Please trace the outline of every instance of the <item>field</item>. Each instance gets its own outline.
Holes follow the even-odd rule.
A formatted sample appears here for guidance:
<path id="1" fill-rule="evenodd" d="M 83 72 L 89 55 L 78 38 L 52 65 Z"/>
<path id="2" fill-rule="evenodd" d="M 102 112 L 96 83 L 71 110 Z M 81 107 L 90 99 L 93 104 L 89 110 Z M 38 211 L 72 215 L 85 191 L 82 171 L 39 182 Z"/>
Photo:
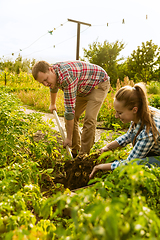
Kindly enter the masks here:
<path id="1" fill-rule="evenodd" d="M 24 104 L 19 100 L 18 96 L 28 93 L 28 99 L 34 99 L 32 107 L 36 107 L 36 102 L 43 103 L 47 109 L 49 104 L 40 99 L 44 94 L 45 90 L 48 95 L 48 89 L 41 88 L 36 82 L 26 85 L 21 83 L 24 76 L 22 75 L 14 82 L 12 79 L 12 86 L 1 84 L 0 96 L 0 107 L 1 111 L 0 124 L 0 144 L 1 148 L 0 155 L 0 189 L 1 193 L 0 198 L 0 239 L 13 240 L 18 239 L 27 240 L 41 239 L 48 240 L 52 239 L 81 240 L 109 240 L 160 239 L 160 169 L 153 166 L 149 168 L 144 165 L 137 165 L 133 160 L 130 164 L 118 168 L 112 172 L 106 173 L 98 172 L 95 178 L 89 181 L 89 174 L 94 165 L 98 163 L 110 162 L 116 159 L 126 157 L 130 150 L 130 146 L 113 152 L 106 153 L 103 157 L 99 154 L 98 149 L 102 147 L 106 132 L 101 139 L 93 148 L 91 154 L 75 161 L 71 161 L 66 152 L 62 147 L 62 140 L 58 133 L 54 131 L 51 127 L 54 123 L 52 121 L 44 122 L 41 117 L 41 113 L 34 113 L 26 115 L 21 109 Z M 121 126 L 117 125 L 113 125 L 115 128 L 112 138 L 116 137 Z M 103 112 L 105 113 L 105 107 L 102 107 Z M 38 101 L 34 98 L 38 95 Z M 62 97 L 59 97 L 59 101 L 62 101 Z M 19 84 L 15 83 L 19 80 Z M 113 120 L 113 124 L 117 124 Z M 80 188 L 85 186 L 89 187 Z"/>

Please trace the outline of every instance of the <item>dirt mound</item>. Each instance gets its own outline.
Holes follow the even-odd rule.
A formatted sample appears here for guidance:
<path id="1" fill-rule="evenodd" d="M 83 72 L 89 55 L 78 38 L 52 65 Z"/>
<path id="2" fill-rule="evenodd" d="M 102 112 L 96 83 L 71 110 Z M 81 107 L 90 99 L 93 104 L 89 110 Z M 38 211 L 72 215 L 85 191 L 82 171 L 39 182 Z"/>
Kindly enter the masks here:
<path id="1" fill-rule="evenodd" d="M 64 166 L 64 170 L 66 174 L 65 182 L 64 186 L 70 189 L 71 190 L 78 188 L 83 187 L 87 185 L 89 181 L 89 176 L 93 168 L 96 164 L 99 154 L 95 154 L 87 157 L 85 156 L 79 156 L 75 158 L 75 159 L 71 161 L 67 161 Z"/>
<path id="2" fill-rule="evenodd" d="M 98 158 L 101 154 L 98 152 L 96 152 L 89 155 L 81 155 L 72 160 L 68 160 L 68 158 L 65 162 L 64 159 L 59 159 L 55 164 L 55 157 L 54 160 L 50 157 L 45 156 L 41 158 L 41 160 L 39 163 L 40 168 L 45 169 L 53 169 L 53 176 L 49 176 L 48 174 L 44 172 L 41 177 L 40 184 L 42 188 L 42 192 L 47 191 L 53 187 L 54 189 L 54 183 L 60 183 L 64 185 L 64 188 L 68 188 L 71 190 L 86 186 L 88 185 L 89 180 L 89 176 L 93 168 L 97 163 Z M 38 141 L 43 139 L 44 140 L 45 135 L 41 131 L 37 131 L 34 135 L 34 138 L 35 142 L 39 142 Z M 59 134 L 60 133 L 54 132 L 54 136 L 55 136 L 60 147 L 61 144 L 62 146 L 62 140 Z M 59 148 L 59 152 L 61 151 Z M 57 152 L 54 154 L 58 154 Z"/>
<path id="3" fill-rule="evenodd" d="M 86 186 L 88 186 L 87 185 L 89 181 L 89 176 L 94 166 L 96 165 L 97 161 L 98 158 L 100 154 L 99 153 L 95 153 L 88 156 L 78 156 L 73 160 L 67 160 L 63 168 L 63 176 L 57 177 L 55 177 L 54 182 L 63 184 L 65 188 L 69 188 L 71 190 Z"/>

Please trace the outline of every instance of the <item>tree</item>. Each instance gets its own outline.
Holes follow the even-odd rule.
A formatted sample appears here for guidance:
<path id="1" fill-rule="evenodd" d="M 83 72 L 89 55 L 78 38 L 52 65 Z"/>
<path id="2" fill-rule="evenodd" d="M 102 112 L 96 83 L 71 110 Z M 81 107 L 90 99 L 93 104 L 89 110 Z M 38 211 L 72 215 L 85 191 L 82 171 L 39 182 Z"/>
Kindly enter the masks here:
<path id="1" fill-rule="evenodd" d="M 0 70 L 3 71 L 6 69 L 8 70 L 6 71 L 12 71 L 13 66 L 13 62 L 9 59 L 5 61 L 4 60 L 0 62 Z M 1 60 L 1 59 L 0 58 L 0 60 Z"/>
<path id="2" fill-rule="evenodd" d="M 33 58 L 30 65 L 30 68 L 32 68 L 36 62 L 36 59 Z"/>
<path id="3" fill-rule="evenodd" d="M 17 73 L 15 74 L 19 74 L 22 68 L 22 57 L 19 55 L 21 54 L 19 54 L 15 61 L 14 66 L 14 71 Z"/>
<path id="4" fill-rule="evenodd" d="M 156 65 L 157 66 L 155 72 L 154 70 L 154 74 L 155 80 L 160 81 L 160 56 L 157 58 Z"/>
<path id="5" fill-rule="evenodd" d="M 35 59 L 32 59 L 32 61 L 27 59 L 22 59 L 22 56 L 19 54 L 17 58 L 16 58 L 14 62 L 10 60 L 9 59 L 4 61 L 5 60 L 0 59 L 0 70 L 2 71 L 7 70 L 9 72 L 13 72 L 17 74 L 18 74 L 22 71 L 23 72 L 31 72 L 31 68 L 32 68 L 36 61 Z"/>
<path id="6" fill-rule="evenodd" d="M 98 65 L 105 69 L 108 74 L 110 77 L 112 83 L 114 86 L 116 82 L 118 77 L 118 71 L 117 67 L 118 61 L 122 60 L 122 57 L 121 59 L 117 59 L 121 51 L 125 47 L 123 42 L 116 41 L 115 43 L 110 43 L 106 41 L 102 44 L 96 41 L 97 42 L 93 42 L 93 45 L 89 44 L 89 50 L 83 48 L 84 54 L 84 59 L 82 58 L 81 60 L 86 60 L 86 59 L 90 62 Z"/>
<path id="7" fill-rule="evenodd" d="M 152 40 L 148 41 L 146 43 L 142 42 L 142 47 L 138 46 L 138 48 L 136 51 L 134 50 L 130 58 L 129 56 L 126 63 L 127 65 L 127 74 L 130 79 L 134 79 L 135 82 L 139 82 L 142 81 L 147 83 L 147 81 L 150 81 L 155 79 L 155 71 L 158 65 L 158 61 L 160 54 L 160 48 L 158 48 L 158 46 L 152 43 Z"/>

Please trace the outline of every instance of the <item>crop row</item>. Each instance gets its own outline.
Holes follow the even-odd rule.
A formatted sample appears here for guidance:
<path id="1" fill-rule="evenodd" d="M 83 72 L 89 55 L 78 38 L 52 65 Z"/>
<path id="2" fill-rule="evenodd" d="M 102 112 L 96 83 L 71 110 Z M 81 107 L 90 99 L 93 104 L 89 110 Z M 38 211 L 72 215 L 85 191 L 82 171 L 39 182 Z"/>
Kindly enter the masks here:
<path id="1" fill-rule="evenodd" d="M 21 108 L 22 104 L 14 95 L 7 93 L 4 89 L 0 93 L 0 107 L 1 111 L 0 118 L 0 183 L 0 239 L 13 240 L 18 239 L 81 239 L 85 240 L 98 239 L 106 240 L 137 239 L 158 239 L 160 236 L 160 203 L 159 199 L 160 193 L 160 169 L 154 166 L 150 168 L 143 165 L 138 165 L 133 162 L 125 166 L 117 168 L 114 172 L 104 175 L 94 179 L 95 183 L 92 187 L 79 190 L 72 196 L 70 189 L 65 189 L 63 185 L 54 183 L 55 174 L 60 173 L 60 168 L 55 168 L 57 162 L 63 166 L 68 159 L 64 149 L 59 145 L 57 133 L 52 129 L 53 123 L 50 121 L 46 123 L 41 119 L 41 114 L 35 113 L 26 115 Z M 127 153 L 129 149 L 125 149 L 120 152 L 111 153 L 107 156 L 105 161 L 109 161 L 114 158 Z"/>

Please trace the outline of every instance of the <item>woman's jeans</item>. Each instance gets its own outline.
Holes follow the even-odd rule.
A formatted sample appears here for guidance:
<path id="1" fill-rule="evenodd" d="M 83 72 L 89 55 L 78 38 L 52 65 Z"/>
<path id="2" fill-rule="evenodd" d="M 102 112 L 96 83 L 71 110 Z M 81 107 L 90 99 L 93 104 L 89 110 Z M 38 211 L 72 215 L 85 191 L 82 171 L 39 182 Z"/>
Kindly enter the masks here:
<path id="1" fill-rule="evenodd" d="M 140 164 L 144 164 L 148 166 L 149 167 L 152 165 L 150 164 L 157 166 L 159 166 L 160 168 L 160 156 L 148 156 L 147 154 L 147 156 L 139 161 L 137 161 L 137 164 L 142 165 Z"/>
<path id="2" fill-rule="evenodd" d="M 154 153 L 150 151 L 146 156 L 147 157 L 143 158 L 139 161 L 137 161 L 137 164 L 140 165 L 144 164 L 148 166 L 149 167 L 152 165 L 150 164 L 157 166 L 159 166 L 160 168 L 160 156 L 158 156 Z M 131 141 L 132 139 L 132 143 L 133 145 L 133 140 L 135 136 L 135 134 L 132 134 L 132 138 Z"/>

